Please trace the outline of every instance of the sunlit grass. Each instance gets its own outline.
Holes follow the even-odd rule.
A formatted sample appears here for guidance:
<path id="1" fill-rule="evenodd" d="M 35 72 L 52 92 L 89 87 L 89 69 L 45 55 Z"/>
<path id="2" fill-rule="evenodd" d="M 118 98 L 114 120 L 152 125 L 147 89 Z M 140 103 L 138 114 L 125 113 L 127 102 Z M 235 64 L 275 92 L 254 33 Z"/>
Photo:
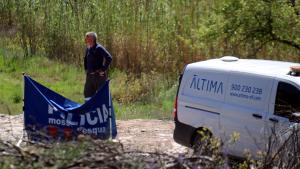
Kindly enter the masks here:
<path id="1" fill-rule="evenodd" d="M 62 63 L 57 61 L 50 60 L 45 57 L 33 56 L 25 59 L 21 56 L 4 51 L 0 49 L 0 113 L 9 114 L 18 114 L 22 113 L 23 99 L 23 78 L 22 73 L 24 72 L 42 84 L 64 96 L 79 103 L 84 103 L 83 92 L 85 77 L 83 70 L 75 65 Z M 112 94 L 116 115 L 118 119 L 134 119 L 138 118 L 145 119 L 171 119 L 171 112 L 173 108 L 173 102 L 176 92 L 177 86 L 175 85 L 169 87 L 161 75 L 152 75 L 144 74 L 142 78 L 139 79 L 125 74 L 117 70 L 111 70 L 110 73 L 111 80 L 110 87 Z"/>

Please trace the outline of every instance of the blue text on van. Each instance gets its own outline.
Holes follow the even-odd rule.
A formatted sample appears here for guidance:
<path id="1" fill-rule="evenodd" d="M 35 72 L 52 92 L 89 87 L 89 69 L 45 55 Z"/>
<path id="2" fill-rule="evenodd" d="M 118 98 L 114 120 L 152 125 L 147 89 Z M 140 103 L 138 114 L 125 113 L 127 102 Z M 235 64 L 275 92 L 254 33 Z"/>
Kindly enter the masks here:
<path id="1" fill-rule="evenodd" d="M 198 75 L 194 75 L 194 76 L 190 85 L 190 88 L 193 89 L 201 91 L 212 92 L 216 94 L 223 94 L 223 82 L 214 80 L 212 80 L 204 78 L 200 78 Z"/>

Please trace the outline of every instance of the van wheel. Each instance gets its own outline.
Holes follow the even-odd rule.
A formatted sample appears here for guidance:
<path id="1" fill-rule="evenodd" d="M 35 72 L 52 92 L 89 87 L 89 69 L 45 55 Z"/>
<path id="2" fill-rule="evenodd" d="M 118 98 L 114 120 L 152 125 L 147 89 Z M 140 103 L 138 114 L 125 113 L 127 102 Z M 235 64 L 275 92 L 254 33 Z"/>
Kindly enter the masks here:
<path id="1" fill-rule="evenodd" d="M 212 144 L 212 138 L 213 140 L 212 134 L 208 129 L 204 128 L 196 131 L 195 134 L 192 144 L 193 151 L 193 155 L 199 156 L 198 155 L 212 156 L 213 152 L 214 152 L 214 148 Z"/>

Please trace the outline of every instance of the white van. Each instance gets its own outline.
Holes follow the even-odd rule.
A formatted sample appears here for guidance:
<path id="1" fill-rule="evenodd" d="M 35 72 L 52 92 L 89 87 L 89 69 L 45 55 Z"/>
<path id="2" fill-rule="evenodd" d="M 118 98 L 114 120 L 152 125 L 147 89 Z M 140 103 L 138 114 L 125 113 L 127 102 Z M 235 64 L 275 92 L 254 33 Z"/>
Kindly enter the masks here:
<path id="1" fill-rule="evenodd" d="M 240 59 L 230 56 L 226 56 L 219 59 L 214 59 L 188 64 L 181 75 L 173 114 L 175 122 L 174 139 L 177 143 L 190 147 L 195 143 L 195 139 L 199 130 L 207 129 L 212 136 L 219 138 L 225 143 L 230 139 L 230 135 L 234 132 L 239 134 L 239 138 L 237 142 L 230 146 L 226 147 L 225 153 L 235 156 L 243 157 L 246 150 L 254 156 L 260 151 L 264 151 L 266 147 L 266 139 L 269 137 L 270 129 L 275 126 L 277 131 L 283 133 L 292 125 L 298 125 L 299 119 L 297 115 L 300 111 L 300 64 L 287 62 L 247 59 Z"/>

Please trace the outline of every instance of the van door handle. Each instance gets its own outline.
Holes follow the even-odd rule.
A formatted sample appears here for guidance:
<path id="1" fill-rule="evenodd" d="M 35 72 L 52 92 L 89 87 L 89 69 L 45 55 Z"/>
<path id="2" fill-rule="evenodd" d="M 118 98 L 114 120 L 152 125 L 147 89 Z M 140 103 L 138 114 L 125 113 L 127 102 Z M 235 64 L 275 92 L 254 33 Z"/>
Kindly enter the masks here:
<path id="1" fill-rule="evenodd" d="M 262 115 L 258 114 L 252 114 L 253 117 L 257 118 L 262 119 Z"/>
<path id="2" fill-rule="evenodd" d="M 272 122 L 277 123 L 279 122 L 278 119 L 274 118 L 270 118 L 268 119 Z"/>

